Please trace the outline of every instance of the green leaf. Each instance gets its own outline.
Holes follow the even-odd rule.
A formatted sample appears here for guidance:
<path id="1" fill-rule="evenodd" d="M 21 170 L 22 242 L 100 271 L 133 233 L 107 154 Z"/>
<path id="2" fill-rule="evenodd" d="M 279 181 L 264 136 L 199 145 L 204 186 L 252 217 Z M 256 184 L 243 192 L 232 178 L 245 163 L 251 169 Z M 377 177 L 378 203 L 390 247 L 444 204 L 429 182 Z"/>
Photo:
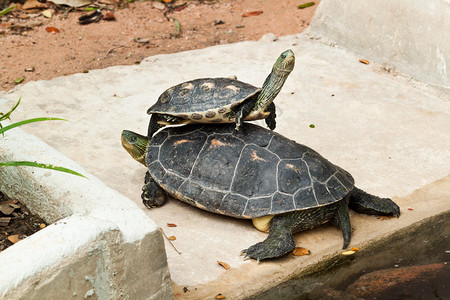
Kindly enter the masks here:
<path id="1" fill-rule="evenodd" d="M 309 127 L 311 128 L 315 128 L 315 125 L 314 124 L 310 124 Z"/>
<path id="2" fill-rule="evenodd" d="M 5 113 L 7 114 L 0 113 L 0 121 L 3 121 L 7 119 L 10 119 L 10 117 L 9 117 L 12 112 L 17 108 L 20 103 L 21 99 L 21 96 L 20 96 L 18 101 L 9 112 Z"/>
<path id="3" fill-rule="evenodd" d="M 302 9 L 315 5 L 315 2 L 308 2 L 303 4 L 302 4 L 298 6 L 298 9 Z"/>
<path id="4" fill-rule="evenodd" d="M 8 13 L 16 8 L 16 5 L 12 5 L 14 6 L 11 6 L 2 10 L 0 13 L 0 17 L 7 14 Z"/>
<path id="5" fill-rule="evenodd" d="M 68 120 L 60 118 L 48 117 L 39 117 L 41 118 L 37 118 L 29 119 L 14 123 L 0 129 L 0 134 L 2 134 L 8 130 L 9 130 L 16 127 L 27 124 L 37 122 L 51 120 L 59 120 L 68 121 Z"/>
<path id="6" fill-rule="evenodd" d="M 23 77 L 21 77 L 17 79 L 14 81 L 17 85 L 18 84 L 22 83 L 25 79 L 24 77 Z"/>
<path id="7" fill-rule="evenodd" d="M 93 11 L 97 9 L 98 8 L 91 7 L 87 7 L 82 10 L 87 11 Z"/>
<path id="8" fill-rule="evenodd" d="M 181 34 L 181 26 L 178 20 L 176 18 L 174 21 L 175 29 L 175 31 L 177 35 Z"/>
<path id="9" fill-rule="evenodd" d="M 49 164 L 45 164 L 27 161 L 9 161 L 11 162 L 0 163 L 0 167 L 7 167 L 12 166 L 16 167 L 21 166 L 26 166 L 35 167 L 59 171 L 75 175 L 86 178 L 85 176 L 73 170 L 58 166 L 56 166 Z"/>

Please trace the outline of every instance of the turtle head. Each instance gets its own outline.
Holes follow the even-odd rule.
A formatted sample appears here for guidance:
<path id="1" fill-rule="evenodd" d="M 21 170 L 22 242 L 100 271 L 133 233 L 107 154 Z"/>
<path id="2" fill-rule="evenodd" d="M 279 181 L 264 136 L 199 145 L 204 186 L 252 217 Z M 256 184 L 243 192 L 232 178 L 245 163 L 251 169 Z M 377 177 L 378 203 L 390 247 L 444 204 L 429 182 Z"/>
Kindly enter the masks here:
<path id="1" fill-rule="evenodd" d="M 288 74 L 294 69 L 295 61 L 295 57 L 294 52 L 290 49 L 288 49 L 281 54 L 273 66 L 273 70 L 276 72 L 287 72 Z"/>
<path id="2" fill-rule="evenodd" d="M 123 130 L 121 135 L 121 139 L 122 145 L 127 152 L 137 161 L 145 165 L 146 148 L 148 143 L 148 139 L 147 137 L 128 130 Z"/>
<path id="3" fill-rule="evenodd" d="M 295 64 L 295 56 L 292 50 L 288 49 L 282 53 L 274 64 L 271 73 L 269 74 L 264 82 L 253 111 L 262 111 L 266 110 L 278 94 L 279 93 L 287 78 L 293 69 Z"/>

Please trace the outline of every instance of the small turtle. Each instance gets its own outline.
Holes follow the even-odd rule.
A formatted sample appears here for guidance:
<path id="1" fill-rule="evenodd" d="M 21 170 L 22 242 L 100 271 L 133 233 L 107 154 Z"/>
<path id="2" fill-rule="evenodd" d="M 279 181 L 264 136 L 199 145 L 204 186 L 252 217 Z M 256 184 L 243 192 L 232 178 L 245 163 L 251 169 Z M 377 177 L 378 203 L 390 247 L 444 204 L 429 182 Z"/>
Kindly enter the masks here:
<path id="1" fill-rule="evenodd" d="M 269 232 L 268 237 L 262 242 L 256 244 L 243 251 L 248 257 L 260 260 L 280 257 L 292 252 L 295 248 L 294 233 L 329 222 L 341 228 L 344 240 L 343 249 L 350 245 L 351 229 L 348 207 L 360 213 L 379 215 L 400 215 L 400 209 L 392 200 L 371 195 L 355 187 L 353 177 L 346 171 L 328 161 L 315 151 L 278 134 L 253 124 L 247 124 L 241 131 L 235 131 L 233 124 L 202 125 L 193 124 L 185 126 L 167 128 L 158 133 L 148 142 L 147 137 L 128 131 L 122 132 L 122 144 L 132 157 L 148 167 L 142 197 L 144 204 L 149 208 L 161 206 L 166 202 L 166 194 L 204 210 L 233 217 L 253 219 L 254 225 L 260 230 Z"/>
<path id="2" fill-rule="evenodd" d="M 243 120 L 256 120 L 266 118 L 266 122 L 269 128 L 273 130 L 276 126 L 275 117 L 275 106 L 272 101 L 277 96 L 288 76 L 294 68 L 295 60 L 294 53 L 290 49 L 283 52 L 277 60 L 261 88 L 230 78 L 203 78 L 185 82 L 171 87 L 161 94 L 156 103 L 148 109 L 147 113 L 152 114 L 148 130 L 148 137 L 152 136 L 158 130 L 166 125 L 197 123 L 236 123 L 236 130 L 242 125 Z"/>

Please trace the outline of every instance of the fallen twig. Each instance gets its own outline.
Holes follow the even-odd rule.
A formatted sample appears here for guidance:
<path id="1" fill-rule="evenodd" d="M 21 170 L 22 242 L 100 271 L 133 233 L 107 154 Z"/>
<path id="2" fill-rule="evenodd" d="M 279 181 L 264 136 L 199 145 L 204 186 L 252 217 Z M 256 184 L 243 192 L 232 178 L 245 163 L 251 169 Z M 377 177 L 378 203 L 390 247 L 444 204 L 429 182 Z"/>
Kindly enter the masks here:
<path id="1" fill-rule="evenodd" d="M 104 59 L 113 51 L 124 46 L 126 44 L 123 44 L 112 48 L 107 51 L 105 55 L 102 59 Z"/>
<path id="2" fill-rule="evenodd" d="M 177 253 L 177 254 L 181 255 L 182 253 L 177 250 L 176 248 L 173 244 L 171 240 L 167 237 L 162 228 L 159 228 L 164 236 L 168 241 L 173 248 Z"/>

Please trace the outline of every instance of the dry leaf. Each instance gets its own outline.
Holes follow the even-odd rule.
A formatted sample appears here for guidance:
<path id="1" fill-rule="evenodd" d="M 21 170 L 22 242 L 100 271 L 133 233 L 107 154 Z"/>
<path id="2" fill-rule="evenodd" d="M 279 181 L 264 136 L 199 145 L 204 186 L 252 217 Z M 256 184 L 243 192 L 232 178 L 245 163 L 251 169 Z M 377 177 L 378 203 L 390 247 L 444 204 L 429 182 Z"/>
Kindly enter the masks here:
<path id="1" fill-rule="evenodd" d="M 414 209 L 412 208 L 406 208 L 411 211 Z"/>
<path id="2" fill-rule="evenodd" d="M 46 4 L 40 2 L 36 0 L 27 0 L 23 5 L 22 9 L 24 10 L 38 8 L 45 8 L 47 7 Z"/>
<path id="3" fill-rule="evenodd" d="M 356 251 L 350 250 L 342 252 L 343 255 L 351 255 L 356 253 Z"/>
<path id="4" fill-rule="evenodd" d="M 242 18 L 243 17 L 257 16 L 263 13 L 263 11 L 253 11 L 249 12 L 242 14 Z"/>
<path id="5" fill-rule="evenodd" d="M 48 9 L 43 11 L 42 10 L 42 15 L 47 18 L 52 18 L 52 13 L 50 9 Z"/>
<path id="6" fill-rule="evenodd" d="M 44 29 L 48 32 L 54 33 L 58 33 L 60 32 L 57 28 L 53 27 L 47 27 Z"/>
<path id="7" fill-rule="evenodd" d="M 111 21 L 116 19 L 114 13 L 115 12 L 110 11 L 106 12 L 103 16 L 103 20 L 106 20 Z"/>
<path id="8" fill-rule="evenodd" d="M 173 6 L 173 11 L 181 11 L 187 7 L 187 5 L 185 2 L 184 4 L 178 5 L 174 7 Z"/>
<path id="9" fill-rule="evenodd" d="M 390 216 L 378 216 L 377 219 L 384 220 L 390 219 L 394 217 Z"/>
<path id="10" fill-rule="evenodd" d="M 0 217 L 0 226 L 7 226 L 9 223 L 11 219 L 11 217 Z"/>
<path id="11" fill-rule="evenodd" d="M 369 61 L 365 59 L 360 59 L 359 62 L 360 62 L 367 65 L 369 64 Z"/>
<path id="12" fill-rule="evenodd" d="M 299 256 L 310 255 L 310 251 L 308 249 L 301 247 L 296 247 L 292 253 L 295 256 Z"/>
<path id="13" fill-rule="evenodd" d="M 26 238 L 26 235 L 20 235 L 20 238 L 19 235 L 15 234 L 17 235 L 12 235 L 8 236 L 8 240 L 13 243 L 15 244 L 16 243 L 25 238 Z"/>
<path id="14" fill-rule="evenodd" d="M 94 1 L 91 0 L 52 0 L 53 3 L 61 5 L 65 5 L 73 7 L 80 7 L 85 6 Z"/>
<path id="15" fill-rule="evenodd" d="M 164 10 L 165 9 L 165 5 L 163 3 L 159 2 L 155 2 L 157 1 L 153 2 L 153 7 L 160 10 Z"/>
<path id="16" fill-rule="evenodd" d="M 224 262 L 218 261 L 217 262 L 217 263 L 227 270 L 230 269 L 230 265 Z"/>
<path id="17" fill-rule="evenodd" d="M 172 241 L 176 240 L 176 237 L 174 236 L 170 236 L 169 235 L 168 240 Z"/>
<path id="18" fill-rule="evenodd" d="M 220 293 L 216 295 L 215 298 L 216 299 L 225 299 L 226 297 L 226 296 Z"/>
<path id="19" fill-rule="evenodd" d="M 0 205 L 0 212 L 1 212 L 5 215 L 9 215 L 16 209 L 10 205 L 11 204 L 5 202 L 1 202 Z"/>
<path id="20" fill-rule="evenodd" d="M 42 229 L 46 227 L 46 224 L 42 223 L 41 223 L 39 227 L 41 228 L 39 229 Z"/>
<path id="21" fill-rule="evenodd" d="M 177 225 L 173 223 L 167 223 L 167 227 L 177 227 Z"/>
<path id="22" fill-rule="evenodd" d="M 353 251 L 359 251 L 359 248 L 358 247 L 354 247 L 350 250 Z"/>

